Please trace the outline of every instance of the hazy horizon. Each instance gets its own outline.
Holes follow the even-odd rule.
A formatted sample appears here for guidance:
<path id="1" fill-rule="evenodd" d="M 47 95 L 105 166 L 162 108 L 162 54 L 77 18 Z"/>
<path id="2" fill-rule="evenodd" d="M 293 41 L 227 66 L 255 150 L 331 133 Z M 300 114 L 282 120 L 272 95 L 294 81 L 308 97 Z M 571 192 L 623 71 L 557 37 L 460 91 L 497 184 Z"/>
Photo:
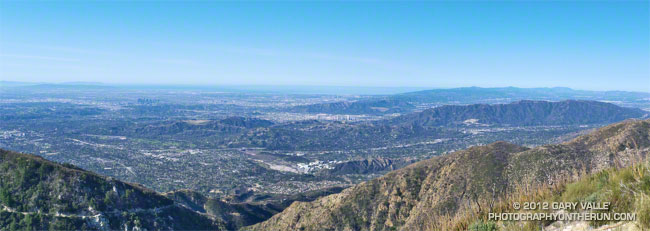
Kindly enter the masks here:
<path id="1" fill-rule="evenodd" d="M 464 88 L 483 88 L 487 89 L 496 88 L 540 89 L 552 89 L 565 88 L 577 91 L 586 91 L 603 92 L 612 91 L 644 93 L 650 94 L 650 91 L 616 90 L 601 90 L 579 89 L 561 86 L 547 87 L 530 87 L 502 86 L 487 87 L 479 86 L 438 87 L 396 86 L 392 87 L 388 86 L 347 86 L 325 85 L 273 85 L 251 84 L 167 84 L 145 83 L 115 83 L 93 82 L 78 81 L 64 82 L 35 82 L 13 81 L 6 81 L 0 80 L 0 88 L 5 82 L 5 87 L 25 86 L 36 85 L 42 85 L 95 86 L 134 88 L 169 89 L 191 89 L 214 90 L 225 90 L 246 92 L 304 94 L 358 95 L 387 95 L 429 90 L 453 89 Z"/>
<path id="2" fill-rule="evenodd" d="M 239 86 L 244 85 L 414 88 L 497 87 L 513 86 L 522 88 L 561 87 L 583 90 L 613 90 L 650 92 L 650 4 L 646 1 L 621 2 L 314 2 L 76 2 L 3 2 L 0 11 L 0 80 L 36 82 L 99 82 L 114 84 Z"/>

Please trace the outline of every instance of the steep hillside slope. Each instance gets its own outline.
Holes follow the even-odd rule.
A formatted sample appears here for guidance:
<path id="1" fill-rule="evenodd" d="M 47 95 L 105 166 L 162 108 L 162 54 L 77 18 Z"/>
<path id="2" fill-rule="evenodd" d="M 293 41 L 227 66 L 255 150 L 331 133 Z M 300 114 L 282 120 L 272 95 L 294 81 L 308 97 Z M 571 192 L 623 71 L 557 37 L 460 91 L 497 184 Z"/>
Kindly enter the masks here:
<path id="1" fill-rule="evenodd" d="M 576 231 L 599 230 L 638 231 L 650 229 L 650 162 L 648 160 L 638 162 L 631 166 L 623 168 L 611 168 L 592 174 L 586 174 L 576 179 L 567 178 L 566 182 L 530 190 L 522 190 L 516 192 L 506 199 L 492 205 L 491 211 L 487 209 L 479 210 L 477 205 L 454 218 L 444 230 L 454 229 L 487 230 L 540 230 L 542 226 L 547 231 Z M 519 213 L 534 214 L 538 213 L 553 214 L 565 214 L 569 213 L 584 214 L 597 214 L 601 216 L 598 220 L 553 220 L 514 221 L 490 218 L 490 211 L 497 214 L 510 213 Z M 529 209 L 524 210 L 514 209 L 511 205 L 517 203 L 522 204 L 529 202 L 552 205 L 545 208 Z M 575 207 L 570 209 L 552 207 L 555 202 L 577 203 Z M 608 203 L 607 209 L 591 208 L 582 205 L 589 203 Z M 483 203 L 483 207 L 488 208 L 488 204 Z"/>
<path id="2" fill-rule="evenodd" d="M 261 195 L 250 192 L 243 195 L 223 198 L 209 198 L 190 190 L 179 190 L 163 194 L 167 197 L 199 213 L 206 214 L 224 220 L 226 229 L 231 230 L 236 230 L 242 227 L 258 223 L 263 221 L 280 212 L 289 206 L 295 201 L 305 202 L 312 201 L 320 197 L 340 192 L 344 188 L 336 187 L 312 191 L 291 195 Z"/>
<path id="3" fill-rule="evenodd" d="M 22 229 L 27 230 L 126 230 L 136 229 L 159 230 L 215 230 L 224 227 L 220 221 L 215 221 L 176 204 L 171 200 L 151 190 L 105 177 L 68 165 L 62 165 L 48 161 L 40 157 L 3 150 L 0 150 L 0 227 L 6 227 L 10 230 Z"/>
<path id="4" fill-rule="evenodd" d="M 572 100 L 556 102 L 524 100 L 508 104 L 478 104 L 462 106 L 458 105 L 448 105 L 430 109 L 417 113 L 401 116 L 390 121 L 394 124 L 410 124 L 422 126 L 443 126 L 472 124 L 521 126 L 586 124 L 611 123 L 621 121 L 630 118 L 638 118 L 647 117 L 649 113 L 639 109 L 619 107 L 613 104 L 593 101 L 580 101 Z"/>
<path id="5" fill-rule="evenodd" d="M 578 171 L 591 172 L 614 166 L 625 166 L 630 164 L 632 159 L 644 159 L 650 151 L 650 120 L 640 121 L 636 120 L 619 123 L 602 128 L 592 133 L 558 145 L 548 145 L 530 149 L 503 142 L 497 142 L 486 146 L 474 147 L 465 150 L 419 162 L 388 174 L 384 176 L 309 203 L 295 203 L 281 213 L 264 222 L 251 227 L 254 230 L 385 230 L 400 229 L 405 230 L 436 229 L 440 227 L 437 218 L 448 215 L 452 216 L 474 202 L 498 197 L 523 185 L 532 185 L 552 184 Z"/>

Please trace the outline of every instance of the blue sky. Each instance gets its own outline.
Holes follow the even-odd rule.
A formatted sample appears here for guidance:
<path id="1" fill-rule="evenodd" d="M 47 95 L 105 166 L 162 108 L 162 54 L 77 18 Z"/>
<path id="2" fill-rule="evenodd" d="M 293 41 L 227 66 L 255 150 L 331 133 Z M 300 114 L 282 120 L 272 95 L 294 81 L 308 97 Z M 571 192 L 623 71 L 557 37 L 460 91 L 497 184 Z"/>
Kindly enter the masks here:
<path id="1" fill-rule="evenodd" d="M 84 81 L 135 84 L 272 85 L 383 86 L 447 88 L 465 86 L 570 87 L 578 89 L 650 91 L 650 11 L 648 1 L 625 2 L 563 1 L 451 2 L 196 2 L 12 2 L 2 1 L 0 5 L 0 80 L 11 81 L 54 82 Z"/>

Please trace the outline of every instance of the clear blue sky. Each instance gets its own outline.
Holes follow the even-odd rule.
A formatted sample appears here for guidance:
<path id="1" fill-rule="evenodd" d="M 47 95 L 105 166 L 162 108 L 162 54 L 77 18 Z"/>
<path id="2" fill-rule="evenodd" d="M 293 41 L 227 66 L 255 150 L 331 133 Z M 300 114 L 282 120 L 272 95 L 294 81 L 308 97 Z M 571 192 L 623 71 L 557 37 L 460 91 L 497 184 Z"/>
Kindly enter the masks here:
<path id="1" fill-rule="evenodd" d="M 501 2 L 308 2 L 190 2 L 14 2 L 1 1 L 0 6 L 0 80 L 42 82 L 90 81 L 112 83 L 128 83 L 238 85 L 405 86 L 440 88 L 464 86 L 570 87 L 578 89 L 650 91 L 650 11 L 648 1 L 626 2 L 561 1 Z"/>

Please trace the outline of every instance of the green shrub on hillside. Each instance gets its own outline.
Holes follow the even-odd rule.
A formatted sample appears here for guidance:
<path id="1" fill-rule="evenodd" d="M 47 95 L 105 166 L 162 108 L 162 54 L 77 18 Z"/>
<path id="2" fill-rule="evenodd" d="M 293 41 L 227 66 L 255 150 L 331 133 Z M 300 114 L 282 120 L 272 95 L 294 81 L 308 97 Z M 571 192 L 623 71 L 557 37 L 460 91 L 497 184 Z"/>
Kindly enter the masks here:
<path id="1" fill-rule="evenodd" d="M 496 223 L 489 221 L 491 222 L 485 222 L 482 220 L 478 220 L 470 225 L 468 229 L 470 231 L 496 231 L 497 229 Z"/>

